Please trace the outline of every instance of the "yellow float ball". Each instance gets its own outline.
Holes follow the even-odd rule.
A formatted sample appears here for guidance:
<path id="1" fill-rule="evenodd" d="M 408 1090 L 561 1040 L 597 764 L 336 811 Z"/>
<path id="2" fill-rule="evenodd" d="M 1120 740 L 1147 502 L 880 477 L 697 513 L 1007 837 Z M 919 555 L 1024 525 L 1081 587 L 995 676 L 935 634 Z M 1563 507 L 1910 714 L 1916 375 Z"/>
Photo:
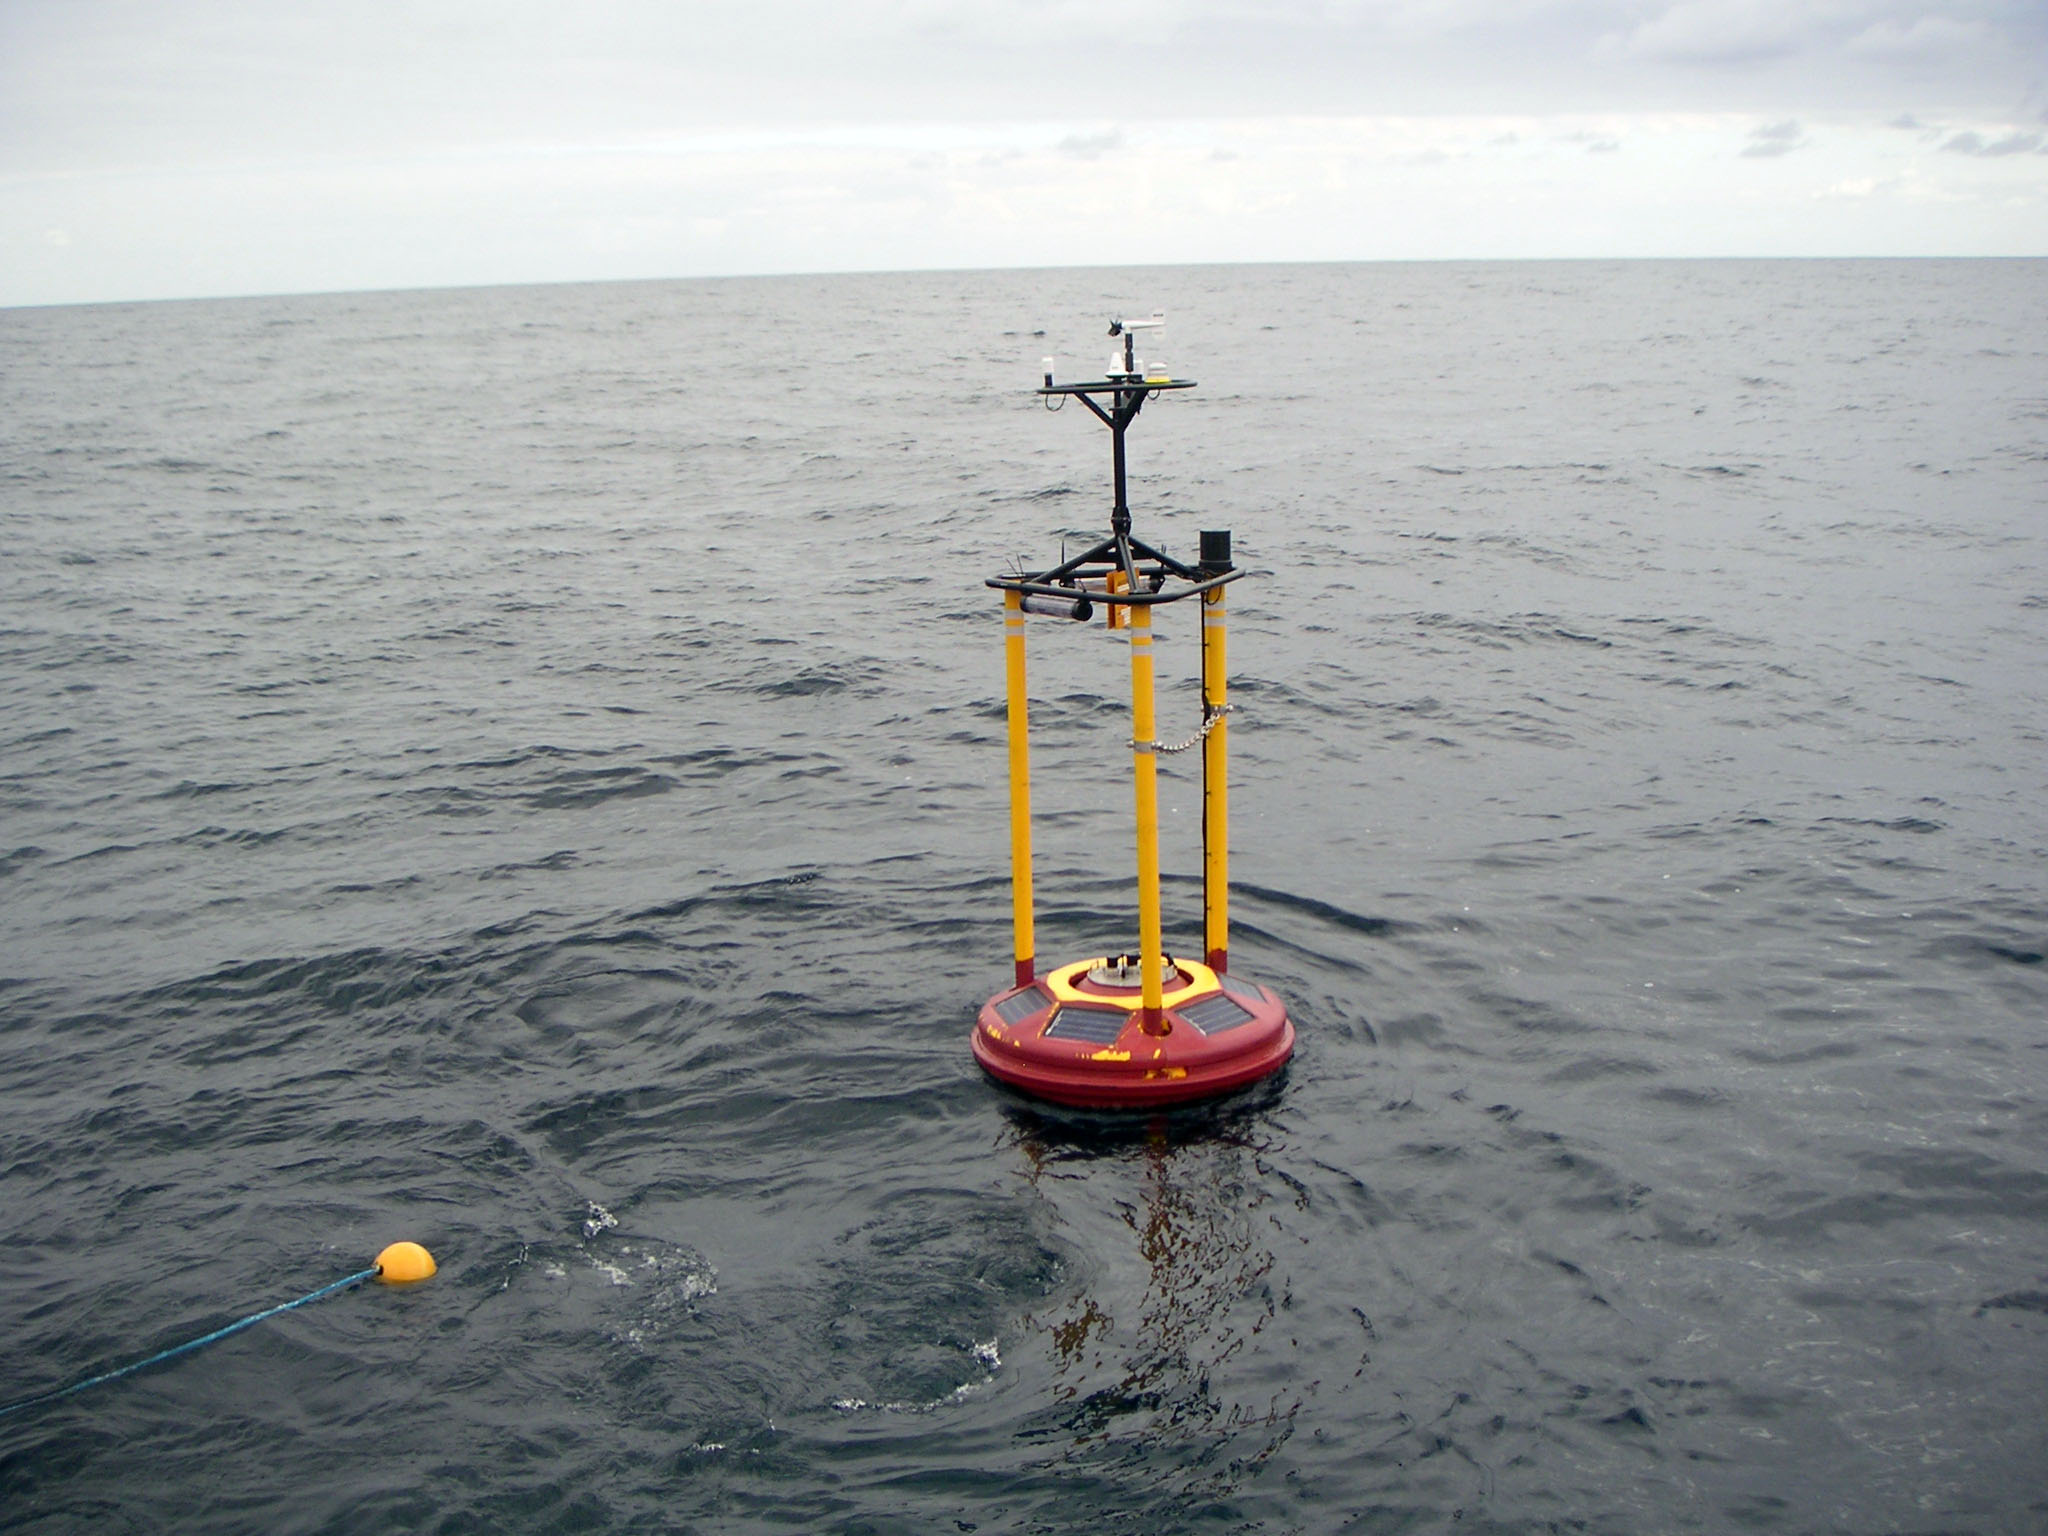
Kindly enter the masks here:
<path id="1" fill-rule="evenodd" d="M 438 1271 L 435 1262 L 428 1250 L 414 1242 L 402 1241 L 387 1246 L 376 1258 L 378 1277 L 383 1283 L 413 1283 L 431 1278 Z"/>

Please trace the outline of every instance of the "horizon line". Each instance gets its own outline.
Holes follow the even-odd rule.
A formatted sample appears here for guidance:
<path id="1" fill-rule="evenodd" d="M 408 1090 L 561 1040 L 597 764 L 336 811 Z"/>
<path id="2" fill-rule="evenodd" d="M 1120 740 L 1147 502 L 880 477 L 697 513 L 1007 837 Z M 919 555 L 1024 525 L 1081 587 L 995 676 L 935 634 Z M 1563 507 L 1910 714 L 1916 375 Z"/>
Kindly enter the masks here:
<path id="1" fill-rule="evenodd" d="M 133 297 L 93 298 L 20 303 L 0 302 L 0 313 L 126 306 L 478 292 L 542 288 L 801 280 L 808 279 L 1045 272 L 1060 273 L 1295 267 L 1381 266 L 1386 267 L 1448 266 L 1701 264 L 1718 263 L 1975 263 L 2048 261 L 2048 252 L 2032 254 L 1987 253 L 1853 254 L 1787 254 L 1475 256 L 1304 258 L 1169 262 L 1039 263 L 979 267 L 959 266 L 808 268 L 618 277 L 566 278 L 305 289 L 288 288 Z"/>

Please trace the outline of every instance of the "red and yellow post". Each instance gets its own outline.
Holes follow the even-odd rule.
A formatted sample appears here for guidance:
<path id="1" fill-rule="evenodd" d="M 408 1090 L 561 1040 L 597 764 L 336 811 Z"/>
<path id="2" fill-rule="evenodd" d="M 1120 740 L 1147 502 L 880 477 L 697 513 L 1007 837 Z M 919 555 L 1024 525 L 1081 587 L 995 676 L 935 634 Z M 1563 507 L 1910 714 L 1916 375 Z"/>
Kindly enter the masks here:
<path id="1" fill-rule="evenodd" d="M 1218 973 L 1226 972 L 1229 922 L 1228 867 L 1227 691 L 1225 589 L 1219 586 L 1202 594 L 1201 645 L 1202 693 L 1207 734 L 1203 744 L 1204 947 L 1206 964 Z"/>
<path id="2" fill-rule="evenodd" d="M 1015 970 L 1016 986 L 1027 986 L 1035 979 L 1035 942 L 1033 916 L 1027 697 L 1026 690 L 1025 616 L 1020 592 L 1005 591 L 1005 627 Z"/>
<path id="3" fill-rule="evenodd" d="M 1129 608 L 1133 711 L 1133 737 L 1139 918 L 1141 998 L 1140 1025 L 1149 1033 L 1163 1033 L 1163 950 L 1158 833 L 1157 748 L 1154 708 L 1154 674 L 1152 605 L 1136 603 Z"/>

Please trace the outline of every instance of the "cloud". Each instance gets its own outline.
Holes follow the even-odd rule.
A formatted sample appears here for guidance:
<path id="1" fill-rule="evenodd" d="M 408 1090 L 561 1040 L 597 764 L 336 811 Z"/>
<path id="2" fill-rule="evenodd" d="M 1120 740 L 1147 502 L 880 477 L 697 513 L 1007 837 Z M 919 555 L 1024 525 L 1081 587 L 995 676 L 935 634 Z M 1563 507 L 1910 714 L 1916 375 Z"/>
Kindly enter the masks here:
<path id="1" fill-rule="evenodd" d="M 1060 153 L 1077 158 L 1093 160 L 1124 146 L 1124 135 L 1120 129 L 1114 127 L 1096 132 L 1071 134 L 1060 140 L 1057 146 Z"/>
<path id="2" fill-rule="evenodd" d="M 1844 49 L 1848 53 L 1900 61 L 1942 59 L 1980 47 L 1987 39 L 1987 27 L 1983 21 L 1935 15 L 1920 15 L 1904 26 L 1894 18 L 1883 18 L 1848 40 Z"/>
<path id="3" fill-rule="evenodd" d="M 1389 116 L 1126 120 L 1117 150 L 1090 159 L 1060 146 L 1107 132 L 1100 117 L 675 135 L 662 143 L 482 150 L 96 178 L 0 176 L 0 303 L 661 277 L 714 273 L 1309 260 L 1661 256 L 2044 255 L 2048 244 L 2047 158 L 1922 154 L 1901 184 L 1898 134 L 1870 114 L 1801 114 L 1801 176 L 1764 175 L 1736 165 L 1732 147 L 1793 141 L 1750 137 L 1774 118 L 1661 112 L 1568 116 Z M 1994 117 L 1978 133 L 1998 142 L 2010 129 Z M 69 247 L 49 244 L 52 229 L 69 231 Z"/>
<path id="4" fill-rule="evenodd" d="M 1880 103 L 1879 90 L 1910 85 L 1919 96 L 1987 110 L 1999 89 L 2006 92 L 2004 107 L 2039 80 L 2040 60 L 2048 46 L 2048 13 L 2039 5 L 2000 0 L 1675 0 L 1597 0 L 1584 25 L 1607 26 L 1594 50 L 1622 68 L 1661 74 L 1668 85 L 1689 76 L 1699 88 L 1723 92 L 1717 106 L 1735 108 L 1746 91 L 1754 104 L 1759 85 L 1788 87 L 1798 94 L 1779 98 L 1808 110 Z M 1561 5 L 1551 12 L 1553 24 L 1567 26 Z"/>
<path id="5" fill-rule="evenodd" d="M 1101 232 L 1136 207 L 1135 228 L 1177 232 L 1127 259 L 1310 259 L 1376 255 L 2048 252 L 2045 95 L 2048 7 L 2042 0 L 1126 0 L 753 0 L 734 8 L 629 0 L 580 7 L 553 0 L 64 0 L 0 0 L 0 301 L 905 265 L 1105 259 Z M 1913 186 L 1986 202 L 1979 214 L 1933 231 L 1882 183 L 1904 153 L 1945 146 Z M 1821 210 L 1812 188 L 1875 181 L 1874 194 Z M 1799 152 L 1798 177 L 1731 164 Z M 1028 249 L 1016 231 L 1052 231 Z M 1775 230 L 1748 215 L 1775 208 Z"/>
<path id="6" fill-rule="evenodd" d="M 1802 13 L 1794 7 L 1757 0 L 1681 0 L 1625 34 L 1624 50 L 1635 57 L 1666 62 L 1715 65 L 1743 64 L 1792 55 L 1804 46 Z"/>
<path id="7" fill-rule="evenodd" d="M 216 0 L 150 5 L 134 0 L 0 1 L 0 170 L 96 170 L 106 165 L 219 166 L 273 153 L 372 155 L 545 143 L 620 143 L 717 128 L 926 121 L 1097 121 L 1107 112 L 1178 117 L 1640 111 L 1888 111 L 1907 98 L 1979 119 L 2012 113 L 2048 56 L 2048 14 L 2037 0 L 1120 0 L 1116 5 L 1060 0 L 749 0 L 745 6 L 677 6 L 673 0 L 612 0 L 586 7 L 542 0 Z"/>
<path id="8" fill-rule="evenodd" d="M 1797 120 L 1786 120 L 1757 127 L 1748 136 L 1752 142 L 1739 153 L 1744 158 L 1774 158 L 1788 154 L 1802 147 L 1806 143 Z"/>
<path id="9" fill-rule="evenodd" d="M 2012 132 L 2001 138 L 1989 141 L 1974 131 L 1963 131 L 1954 135 L 1940 146 L 1943 151 L 1982 158 L 1999 158 L 2014 155 L 2042 152 L 2043 136 L 2040 132 Z"/>

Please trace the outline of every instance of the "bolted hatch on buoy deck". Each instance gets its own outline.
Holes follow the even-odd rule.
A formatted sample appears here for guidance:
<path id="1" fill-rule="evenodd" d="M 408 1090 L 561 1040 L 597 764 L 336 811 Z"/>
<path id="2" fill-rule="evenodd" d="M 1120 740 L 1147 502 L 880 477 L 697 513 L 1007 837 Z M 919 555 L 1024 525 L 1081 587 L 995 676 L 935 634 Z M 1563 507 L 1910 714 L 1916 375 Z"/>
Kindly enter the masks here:
<path id="1" fill-rule="evenodd" d="M 1147 321 L 1112 321 L 1109 334 L 1122 342 L 1104 379 L 1056 383 L 1050 358 L 1038 393 L 1052 406 L 1076 398 L 1112 432 L 1113 498 L 1110 534 L 1079 555 L 1042 571 L 994 577 L 985 584 L 1004 592 L 1015 966 L 1014 983 L 981 1006 L 972 1037 L 972 1053 L 988 1074 L 1028 1094 L 1058 1103 L 1091 1108 L 1141 1108 L 1206 1098 L 1244 1086 L 1276 1072 L 1292 1055 L 1295 1031 L 1277 994 L 1228 971 L 1227 689 L 1224 591 L 1244 573 L 1233 565 L 1228 531 L 1204 531 L 1197 565 L 1186 565 L 1135 536 L 1127 499 L 1125 434 L 1149 398 L 1195 386 L 1137 359 L 1134 332 L 1160 326 L 1158 315 Z M 1139 952 L 1086 958 L 1037 974 L 1034 936 L 1025 641 L 1028 614 L 1087 623 L 1101 607 L 1109 628 L 1127 632 L 1131 661 L 1133 773 Z M 1159 867 L 1157 758 L 1200 746 L 1203 766 L 1203 961 L 1176 960 L 1164 952 Z M 1201 619 L 1202 719 L 1193 737 L 1171 746 L 1155 738 L 1153 641 L 1155 609 L 1196 598 Z"/>

